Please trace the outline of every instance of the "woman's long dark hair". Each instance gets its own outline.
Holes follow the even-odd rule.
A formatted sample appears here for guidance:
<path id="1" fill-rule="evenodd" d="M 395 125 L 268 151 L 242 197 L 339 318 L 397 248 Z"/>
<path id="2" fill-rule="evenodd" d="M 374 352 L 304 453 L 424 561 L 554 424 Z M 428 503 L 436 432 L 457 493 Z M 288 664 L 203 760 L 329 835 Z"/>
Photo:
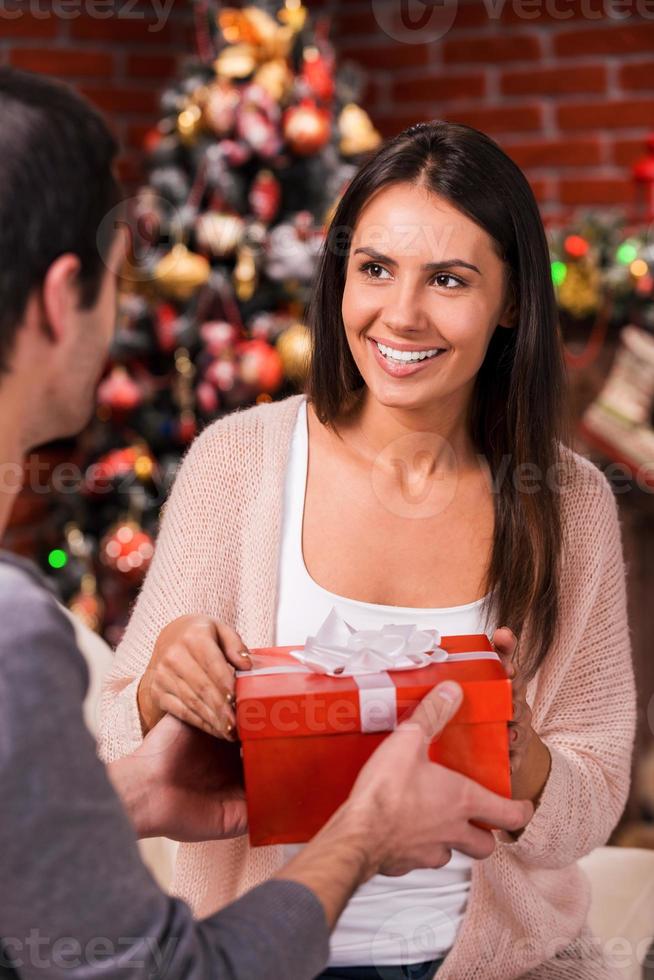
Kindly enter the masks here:
<path id="1" fill-rule="evenodd" d="M 358 217 L 369 198 L 382 187 L 403 182 L 427 188 L 443 198 L 487 232 L 508 267 L 510 287 L 518 313 L 513 329 L 496 328 L 476 380 L 469 415 L 470 433 L 477 450 L 488 462 L 493 481 L 495 521 L 492 555 L 486 574 L 486 629 L 493 608 L 499 624 L 508 625 L 521 640 L 524 626 L 529 623 L 530 650 L 520 649 L 520 663 L 527 677 L 532 677 L 545 658 L 556 634 L 560 601 L 559 589 L 562 536 L 559 478 L 569 456 L 561 448 L 569 444 L 566 376 L 548 246 L 535 197 L 523 172 L 489 136 L 465 125 L 436 120 L 415 124 L 383 144 L 362 166 L 345 190 L 332 217 L 320 257 L 313 292 L 306 314 L 312 337 L 312 357 L 305 392 L 322 424 L 333 425 L 364 382 L 347 343 L 341 310 L 350 242 Z"/>

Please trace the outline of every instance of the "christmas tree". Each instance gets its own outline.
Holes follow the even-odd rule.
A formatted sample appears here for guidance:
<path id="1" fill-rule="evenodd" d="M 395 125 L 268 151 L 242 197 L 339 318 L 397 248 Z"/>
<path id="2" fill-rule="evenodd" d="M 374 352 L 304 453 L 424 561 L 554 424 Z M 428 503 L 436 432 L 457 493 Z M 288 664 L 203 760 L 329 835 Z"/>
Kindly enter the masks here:
<path id="1" fill-rule="evenodd" d="M 76 445 L 76 457 L 83 475 L 79 493 L 58 495 L 44 524 L 38 559 L 56 582 L 63 599 L 91 626 L 115 643 L 120 638 L 133 599 L 151 560 L 159 514 L 182 455 L 198 431 L 210 421 L 234 409 L 292 394 L 301 385 L 308 366 L 310 340 L 302 319 L 327 223 L 343 189 L 364 158 L 381 140 L 357 101 L 363 79 L 353 64 L 336 70 L 327 17 L 313 22 L 299 0 L 289 0 L 279 9 L 265 2 L 238 10 L 199 0 L 195 9 L 198 54 L 188 59 L 180 81 L 162 95 L 162 118 L 147 138 L 148 178 L 130 205 L 131 252 L 124 271 L 118 327 L 107 372 L 99 387 L 97 415 Z"/>

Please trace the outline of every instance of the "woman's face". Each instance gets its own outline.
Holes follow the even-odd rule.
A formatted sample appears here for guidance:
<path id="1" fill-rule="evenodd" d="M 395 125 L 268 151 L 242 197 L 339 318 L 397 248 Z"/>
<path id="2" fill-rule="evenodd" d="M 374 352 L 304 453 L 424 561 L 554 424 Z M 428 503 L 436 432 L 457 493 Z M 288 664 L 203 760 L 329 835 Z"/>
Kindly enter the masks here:
<path id="1" fill-rule="evenodd" d="M 442 405 L 444 400 L 463 410 L 497 324 L 512 325 L 506 287 L 508 269 L 495 252 L 491 236 L 438 195 L 403 182 L 382 188 L 366 203 L 354 230 L 347 263 L 342 313 L 347 338 L 354 359 L 371 395 L 388 407 L 420 409 Z"/>

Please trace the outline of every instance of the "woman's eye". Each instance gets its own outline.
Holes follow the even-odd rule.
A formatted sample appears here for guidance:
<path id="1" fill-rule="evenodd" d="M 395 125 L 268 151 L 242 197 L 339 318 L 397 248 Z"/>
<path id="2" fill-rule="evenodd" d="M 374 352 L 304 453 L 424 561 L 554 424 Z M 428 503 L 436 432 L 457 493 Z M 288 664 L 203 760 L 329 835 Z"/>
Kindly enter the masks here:
<path id="1" fill-rule="evenodd" d="M 441 280 L 450 280 L 455 284 L 452 286 L 446 286 L 445 288 L 449 289 L 453 289 L 458 288 L 465 285 L 465 283 L 457 277 L 450 274 L 445 273 L 441 273 L 434 276 L 434 281 Z"/>
<path id="2" fill-rule="evenodd" d="M 368 262 L 361 266 L 361 272 L 372 272 L 372 270 L 379 270 L 386 271 L 383 266 L 377 263 L 373 262 Z M 371 275 L 367 277 L 370 278 L 375 279 L 380 278 L 376 275 Z"/>

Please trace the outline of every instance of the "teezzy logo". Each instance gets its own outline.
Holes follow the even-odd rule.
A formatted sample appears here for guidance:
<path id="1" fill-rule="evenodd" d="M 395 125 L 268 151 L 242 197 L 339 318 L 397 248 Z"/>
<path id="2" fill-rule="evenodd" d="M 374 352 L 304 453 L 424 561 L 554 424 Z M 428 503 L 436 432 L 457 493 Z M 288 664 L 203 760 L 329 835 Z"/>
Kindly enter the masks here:
<path id="1" fill-rule="evenodd" d="M 442 38 L 450 29 L 454 22 L 458 7 L 458 0 L 372 0 L 373 14 L 381 30 L 394 40 L 411 44 L 425 44 Z"/>

